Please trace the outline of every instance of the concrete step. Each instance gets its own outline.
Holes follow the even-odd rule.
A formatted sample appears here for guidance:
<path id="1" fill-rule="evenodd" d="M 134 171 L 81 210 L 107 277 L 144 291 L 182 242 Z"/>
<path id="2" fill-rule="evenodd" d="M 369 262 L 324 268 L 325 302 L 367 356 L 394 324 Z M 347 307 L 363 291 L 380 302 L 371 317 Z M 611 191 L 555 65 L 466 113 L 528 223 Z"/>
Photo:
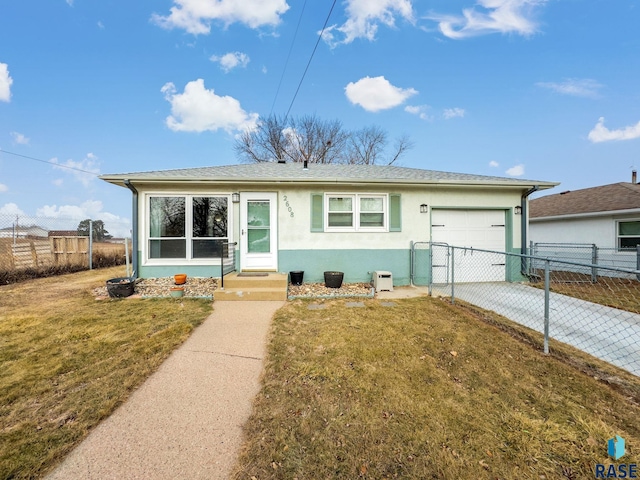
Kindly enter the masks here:
<path id="1" fill-rule="evenodd" d="M 250 276 L 238 275 L 238 273 L 232 273 L 224 277 L 224 288 L 217 289 L 214 295 L 215 300 L 230 301 L 252 301 L 287 300 L 288 275 L 270 272 L 264 276 Z"/>
<path id="2" fill-rule="evenodd" d="M 266 276 L 243 276 L 236 273 L 232 273 L 224 277 L 224 288 L 240 288 L 244 289 L 259 288 L 286 288 L 288 284 L 288 276 L 289 275 L 269 272 Z"/>

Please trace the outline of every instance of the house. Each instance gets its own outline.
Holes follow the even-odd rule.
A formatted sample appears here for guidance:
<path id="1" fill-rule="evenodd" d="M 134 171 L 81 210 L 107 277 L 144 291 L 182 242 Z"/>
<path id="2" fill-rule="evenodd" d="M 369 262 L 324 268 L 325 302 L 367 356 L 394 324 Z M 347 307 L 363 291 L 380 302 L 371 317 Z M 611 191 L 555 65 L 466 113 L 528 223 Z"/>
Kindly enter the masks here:
<path id="1" fill-rule="evenodd" d="M 536 244 L 551 244 L 546 248 L 549 254 L 553 250 L 560 250 L 553 244 L 568 244 L 563 246 L 568 248 L 573 245 L 577 248 L 581 245 L 589 251 L 584 252 L 590 264 L 593 255 L 597 255 L 597 263 L 606 265 L 636 268 L 636 245 L 640 245 L 640 189 L 635 172 L 632 172 L 632 182 L 621 182 L 572 191 L 567 191 L 530 200 L 530 240 Z M 592 256 L 591 245 L 594 251 Z"/>
<path id="2" fill-rule="evenodd" d="M 107 175 L 99 177 L 107 182 L 131 189 L 133 195 L 134 269 L 140 277 L 170 276 L 179 271 L 194 276 L 218 276 L 222 255 L 226 256 L 225 244 L 234 242 L 236 269 L 244 271 L 304 271 L 305 282 L 322 282 L 324 271 L 343 271 L 345 282 L 369 282 L 374 271 L 391 271 L 394 285 L 410 284 L 412 243 L 433 241 L 520 253 L 526 231 L 527 195 L 536 190 L 554 187 L 555 183 L 388 166 L 281 163 L 274 162 Z M 422 260 L 428 261 L 428 250 L 420 250 Z"/>
<path id="3" fill-rule="evenodd" d="M 599 246 L 615 248 L 620 251 L 631 249 L 635 250 L 637 244 L 640 244 L 640 184 L 621 182 L 573 191 L 567 191 L 530 200 L 530 239 L 535 242 L 578 243 L 592 243 Z"/>
<path id="4" fill-rule="evenodd" d="M 26 226 L 21 225 L 17 226 L 13 226 L 0 229 L 0 238 L 48 238 L 48 231 L 45 229 L 36 225 Z"/>

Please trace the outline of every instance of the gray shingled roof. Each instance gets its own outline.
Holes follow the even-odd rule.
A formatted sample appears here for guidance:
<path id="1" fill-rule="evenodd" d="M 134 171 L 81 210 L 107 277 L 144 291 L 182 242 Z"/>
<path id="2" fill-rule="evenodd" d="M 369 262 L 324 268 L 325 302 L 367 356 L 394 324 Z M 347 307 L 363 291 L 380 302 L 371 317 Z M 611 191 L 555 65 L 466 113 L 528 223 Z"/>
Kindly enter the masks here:
<path id="1" fill-rule="evenodd" d="M 279 164 L 271 162 L 267 163 L 230 165 L 182 169 L 101 175 L 100 178 L 108 182 L 120 185 L 127 179 L 133 183 L 138 182 L 150 183 L 175 182 L 238 183 L 247 182 L 262 183 L 266 182 L 319 183 L 325 182 L 336 183 L 388 183 L 421 184 L 425 183 L 470 184 L 529 186 L 538 185 L 542 188 L 550 188 L 558 184 L 553 182 L 446 172 L 393 166 L 359 165 L 309 164 L 308 169 L 304 169 L 302 164 L 296 163 Z"/>
<path id="2" fill-rule="evenodd" d="M 538 218 L 569 215 L 636 209 L 640 209 L 640 185 L 633 183 L 622 182 L 573 191 L 569 191 L 537 198 L 530 201 L 530 218 Z"/>

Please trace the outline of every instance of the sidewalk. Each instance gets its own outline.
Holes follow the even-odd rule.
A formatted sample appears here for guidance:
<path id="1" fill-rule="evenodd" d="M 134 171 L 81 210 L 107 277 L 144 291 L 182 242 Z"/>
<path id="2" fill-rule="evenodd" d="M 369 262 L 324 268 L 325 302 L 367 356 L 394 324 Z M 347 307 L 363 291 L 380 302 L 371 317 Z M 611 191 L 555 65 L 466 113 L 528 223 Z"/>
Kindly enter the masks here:
<path id="1" fill-rule="evenodd" d="M 250 302 L 215 302 L 213 313 L 193 333 L 130 398 L 86 438 L 47 479 L 51 480 L 74 479 L 92 480 L 125 479 L 227 479 L 242 440 L 242 426 L 251 413 L 252 400 L 259 390 L 259 380 L 266 351 L 266 339 L 272 316 L 285 302 L 254 301 Z"/>

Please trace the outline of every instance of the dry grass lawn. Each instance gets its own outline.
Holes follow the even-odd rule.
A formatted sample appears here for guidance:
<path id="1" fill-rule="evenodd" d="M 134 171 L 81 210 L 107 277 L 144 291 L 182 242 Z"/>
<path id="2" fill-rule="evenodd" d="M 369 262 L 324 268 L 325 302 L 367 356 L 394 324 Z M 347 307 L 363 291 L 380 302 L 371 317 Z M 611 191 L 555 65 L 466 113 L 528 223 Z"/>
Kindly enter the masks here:
<path id="1" fill-rule="evenodd" d="M 608 378 L 622 380 L 614 387 L 592 373 L 586 374 L 554 357 L 548 356 L 498 327 L 504 320 L 487 323 L 479 313 L 464 306 L 453 306 L 443 300 L 425 297 L 396 301 L 396 307 L 382 306 L 378 300 L 366 300 L 364 308 L 346 308 L 344 300 L 327 301 L 325 310 L 308 310 L 309 301 L 293 301 L 275 315 L 261 393 L 256 397 L 253 414 L 245 428 L 246 441 L 234 473 L 235 479 L 355 479 L 359 478 L 460 479 L 593 479 L 596 463 L 610 464 L 605 443 L 616 434 L 627 439 L 626 464 L 640 461 L 640 379 L 590 358 L 581 363 L 602 368 Z M 552 343 L 553 351 L 561 351 L 580 359 L 584 355 Z M 510 325 L 513 334 L 521 330 Z"/>
<path id="2" fill-rule="evenodd" d="M 91 294 L 92 289 L 103 284 L 106 279 L 124 276 L 124 266 L 33 280 L 0 287 L 0 479 L 37 478 L 50 470 L 102 420 L 127 398 L 134 389 L 141 384 L 211 311 L 211 303 L 203 300 L 135 299 L 96 301 Z"/>

